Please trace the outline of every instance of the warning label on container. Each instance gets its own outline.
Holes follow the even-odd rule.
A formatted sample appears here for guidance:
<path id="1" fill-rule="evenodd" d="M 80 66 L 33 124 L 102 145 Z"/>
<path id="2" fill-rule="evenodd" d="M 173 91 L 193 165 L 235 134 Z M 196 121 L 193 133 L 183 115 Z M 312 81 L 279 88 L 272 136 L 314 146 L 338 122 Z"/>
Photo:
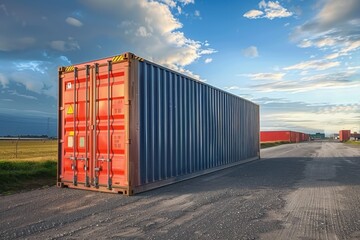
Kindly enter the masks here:
<path id="1" fill-rule="evenodd" d="M 67 114 L 73 114 L 74 112 L 72 105 L 70 105 L 67 110 Z"/>
<path id="2" fill-rule="evenodd" d="M 72 136 L 68 136 L 68 147 L 73 147 L 74 140 Z"/>

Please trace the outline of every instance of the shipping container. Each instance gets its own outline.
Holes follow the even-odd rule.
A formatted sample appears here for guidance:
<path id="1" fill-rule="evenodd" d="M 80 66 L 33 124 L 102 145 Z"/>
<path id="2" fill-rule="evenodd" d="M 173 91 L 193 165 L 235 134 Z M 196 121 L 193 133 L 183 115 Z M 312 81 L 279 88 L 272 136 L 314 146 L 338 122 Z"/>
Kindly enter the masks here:
<path id="1" fill-rule="evenodd" d="M 339 138 L 341 142 L 344 142 L 350 140 L 351 135 L 351 131 L 349 130 L 340 130 L 339 133 Z"/>
<path id="2" fill-rule="evenodd" d="M 309 139 L 309 135 L 304 133 L 297 132 L 291 131 L 261 131 L 260 134 L 260 141 L 263 142 L 282 142 L 297 143 L 310 140 Z"/>
<path id="3" fill-rule="evenodd" d="M 130 195 L 190 178 L 260 158 L 259 137 L 259 106 L 249 101 L 146 60 L 131 53 L 126 53 L 116 56 L 80 64 L 59 68 L 59 118 L 58 133 L 59 139 L 58 186 L 119 193 Z"/>
<path id="4" fill-rule="evenodd" d="M 260 134 L 260 141 L 263 142 L 291 142 L 291 138 L 290 136 L 291 132 L 289 131 L 261 131 Z"/>

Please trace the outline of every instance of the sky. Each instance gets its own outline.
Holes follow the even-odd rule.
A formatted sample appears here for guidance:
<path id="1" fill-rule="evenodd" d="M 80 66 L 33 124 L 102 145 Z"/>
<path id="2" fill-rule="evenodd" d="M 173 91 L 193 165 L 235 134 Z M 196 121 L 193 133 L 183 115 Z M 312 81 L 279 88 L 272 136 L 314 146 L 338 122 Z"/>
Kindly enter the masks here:
<path id="1" fill-rule="evenodd" d="M 360 132 L 360 0 L 281 0 L 277 1 L 241 0 L 208 1 L 202 0 L 77 0 L 73 1 L 25 0 L 0 0 L 0 135 L 33 134 L 56 134 L 58 66 L 66 66 L 131 51 L 137 55 L 193 77 L 199 80 L 259 104 L 261 111 L 261 130 L 292 130 L 310 133 L 321 132 L 331 134 L 343 129 Z"/>

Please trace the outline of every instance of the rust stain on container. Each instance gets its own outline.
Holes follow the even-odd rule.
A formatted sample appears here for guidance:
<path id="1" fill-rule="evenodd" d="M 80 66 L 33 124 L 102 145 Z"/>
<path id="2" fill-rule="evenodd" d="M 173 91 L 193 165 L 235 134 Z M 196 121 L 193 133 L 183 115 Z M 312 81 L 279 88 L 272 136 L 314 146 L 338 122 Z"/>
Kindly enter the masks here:
<path id="1" fill-rule="evenodd" d="M 251 102 L 136 56 L 130 52 L 120 55 L 72 66 L 59 68 L 59 127 L 58 186 L 119 193 L 130 195 L 214 171 L 259 158 L 259 106 Z"/>

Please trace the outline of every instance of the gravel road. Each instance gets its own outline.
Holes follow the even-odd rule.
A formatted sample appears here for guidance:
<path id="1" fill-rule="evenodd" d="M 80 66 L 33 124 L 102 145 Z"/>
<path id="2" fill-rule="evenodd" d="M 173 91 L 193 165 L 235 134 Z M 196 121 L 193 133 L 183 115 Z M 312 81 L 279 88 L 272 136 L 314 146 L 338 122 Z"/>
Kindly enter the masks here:
<path id="1" fill-rule="evenodd" d="M 0 239 L 87 239 L 91 238 L 96 239 L 360 239 L 360 148 L 334 142 L 310 142 L 306 143 L 283 145 L 263 150 L 261 160 L 228 169 L 130 197 L 119 195 L 51 187 L 7 196 L 0 197 Z"/>

